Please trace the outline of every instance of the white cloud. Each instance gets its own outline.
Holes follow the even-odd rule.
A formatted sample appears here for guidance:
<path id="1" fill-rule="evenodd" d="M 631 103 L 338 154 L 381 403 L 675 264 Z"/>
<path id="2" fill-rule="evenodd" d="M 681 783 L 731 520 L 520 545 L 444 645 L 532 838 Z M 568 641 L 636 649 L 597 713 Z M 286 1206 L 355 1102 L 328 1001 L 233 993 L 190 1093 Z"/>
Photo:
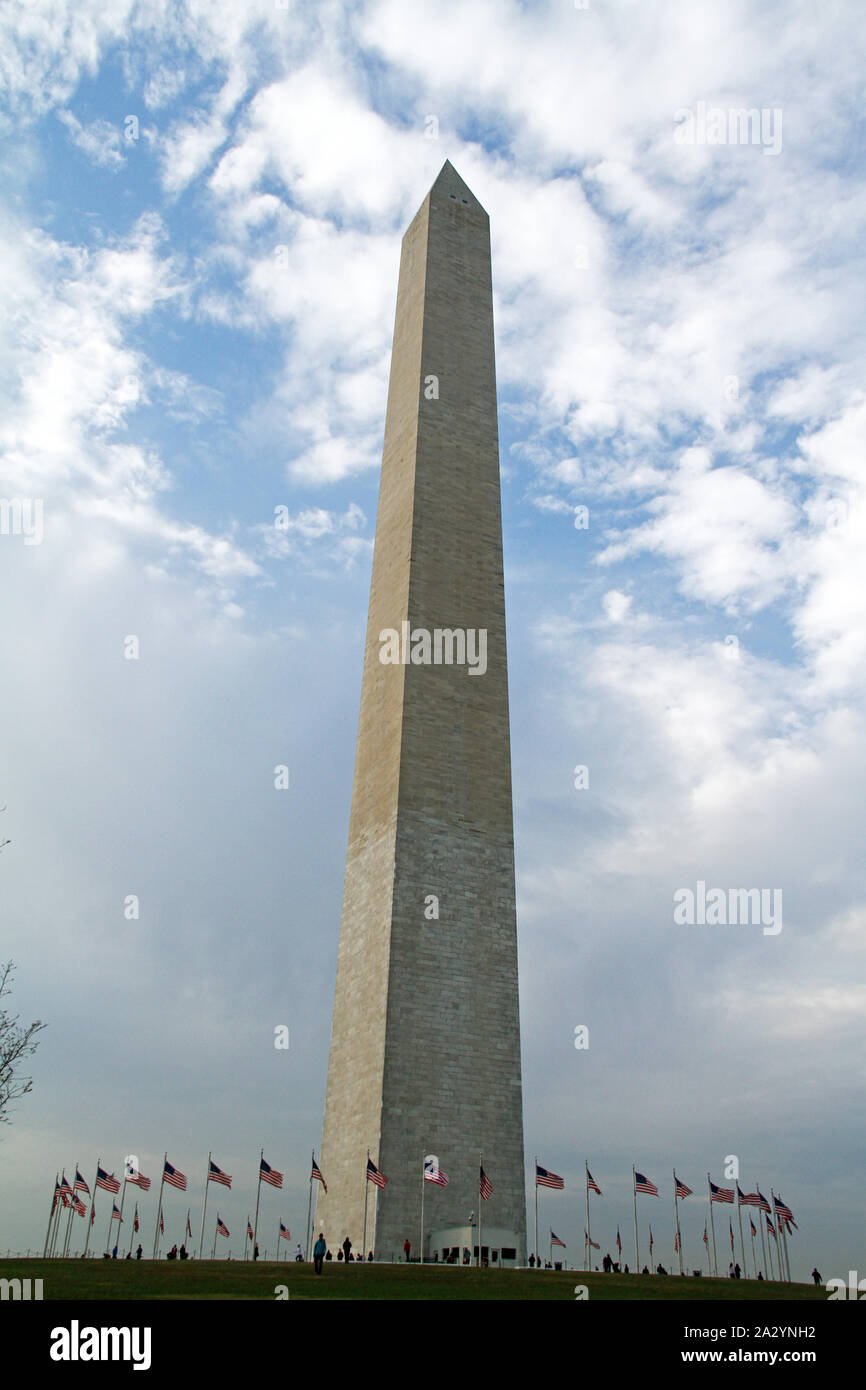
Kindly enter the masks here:
<path id="1" fill-rule="evenodd" d="M 94 164 L 112 170 L 118 170 L 125 162 L 121 149 L 121 137 L 118 129 L 102 119 L 92 121 L 86 126 L 82 125 L 71 111 L 60 110 L 57 116 L 66 127 L 75 146 L 80 149 Z"/>

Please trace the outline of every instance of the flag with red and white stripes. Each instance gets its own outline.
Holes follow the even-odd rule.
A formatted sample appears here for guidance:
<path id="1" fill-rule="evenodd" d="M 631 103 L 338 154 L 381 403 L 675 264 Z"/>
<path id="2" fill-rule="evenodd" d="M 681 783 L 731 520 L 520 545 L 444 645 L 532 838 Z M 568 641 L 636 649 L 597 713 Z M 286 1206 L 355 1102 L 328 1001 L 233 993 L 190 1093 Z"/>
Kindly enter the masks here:
<path id="1" fill-rule="evenodd" d="M 658 1190 L 655 1184 L 641 1173 L 635 1171 L 634 1176 L 635 1188 L 635 1192 L 658 1196 Z"/>
<path id="2" fill-rule="evenodd" d="M 101 1167 L 98 1167 L 96 1182 L 96 1186 L 116 1195 L 120 1190 L 120 1182 L 111 1174 L 106 1173 Z"/>
<path id="3" fill-rule="evenodd" d="M 186 1190 L 187 1186 L 187 1181 L 186 1176 L 167 1161 L 164 1161 L 164 1181 L 180 1190 Z"/>
<path id="4" fill-rule="evenodd" d="M 210 1161 L 207 1181 L 217 1183 L 225 1186 L 231 1188 L 232 1181 L 231 1176 L 222 1171 L 211 1159 Z"/>
<path id="5" fill-rule="evenodd" d="M 265 1182 L 277 1188 L 282 1188 L 283 1180 L 283 1174 L 271 1167 L 262 1157 L 260 1163 L 260 1179 Z"/>
<path id="6" fill-rule="evenodd" d="M 368 1155 L 366 1171 L 366 1180 L 372 1183 L 381 1189 L 385 1187 L 388 1179 L 381 1173 Z"/>
<path id="7" fill-rule="evenodd" d="M 544 1186 L 556 1190 L 564 1190 L 564 1181 L 562 1177 L 548 1170 L 540 1165 L 536 1162 L 536 1186 Z"/>

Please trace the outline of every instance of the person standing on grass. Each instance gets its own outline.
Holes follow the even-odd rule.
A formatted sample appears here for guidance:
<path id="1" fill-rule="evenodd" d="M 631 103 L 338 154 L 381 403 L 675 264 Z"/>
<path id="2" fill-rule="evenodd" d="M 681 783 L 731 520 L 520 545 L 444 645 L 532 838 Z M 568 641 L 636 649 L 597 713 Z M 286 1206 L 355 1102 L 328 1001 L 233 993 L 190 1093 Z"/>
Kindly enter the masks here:
<path id="1" fill-rule="evenodd" d="M 315 1244 L 313 1253 L 314 1255 L 314 1268 L 316 1274 L 321 1274 L 323 1270 L 323 1263 L 327 1248 L 323 1233 L 320 1232 L 318 1239 Z"/>

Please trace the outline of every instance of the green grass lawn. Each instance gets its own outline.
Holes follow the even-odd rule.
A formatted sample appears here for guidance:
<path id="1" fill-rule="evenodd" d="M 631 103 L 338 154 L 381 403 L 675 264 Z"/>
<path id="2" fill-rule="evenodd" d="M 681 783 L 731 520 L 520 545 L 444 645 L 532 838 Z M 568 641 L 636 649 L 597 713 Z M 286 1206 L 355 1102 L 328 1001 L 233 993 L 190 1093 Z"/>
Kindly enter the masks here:
<path id="1" fill-rule="evenodd" d="M 310 1264 L 219 1261 L 198 1262 L 11 1259 L 0 1261 L 0 1278 L 43 1279 L 43 1300 L 275 1300 L 278 1285 L 287 1287 L 289 1299 L 452 1300 L 575 1300 L 575 1285 L 586 1285 L 589 1301 L 756 1301 L 827 1300 L 826 1290 L 812 1285 L 775 1283 L 766 1281 L 651 1276 L 586 1274 L 574 1271 L 484 1270 L 446 1266 L 326 1264 L 322 1276 L 317 1276 Z"/>

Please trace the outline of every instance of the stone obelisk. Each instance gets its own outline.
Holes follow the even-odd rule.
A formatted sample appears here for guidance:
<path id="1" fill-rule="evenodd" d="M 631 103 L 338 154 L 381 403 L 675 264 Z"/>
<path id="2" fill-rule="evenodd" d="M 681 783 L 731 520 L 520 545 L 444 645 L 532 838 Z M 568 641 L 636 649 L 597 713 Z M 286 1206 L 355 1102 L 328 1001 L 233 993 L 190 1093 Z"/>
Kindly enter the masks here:
<path id="1" fill-rule="evenodd" d="M 318 1191 L 316 1221 L 334 1252 L 347 1233 L 360 1256 L 367 1196 L 366 1244 L 380 1260 L 400 1257 L 407 1237 L 418 1256 L 423 1185 L 425 1248 L 432 1230 L 465 1227 L 479 1206 L 480 1164 L 494 1188 L 483 1210 L 483 1227 L 525 1259 L 525 1198 L 510 750 L 489 218 L 447 161 L 403 238 L 381 474 L 320 1167 L 329 1192 Z M 450 1180 L 447 1187 L 423 1180 L 424 1158 L 433 1154 Z M 381 1191 L 364 1180 L 368 1153 L 388 1183 Z"/>

